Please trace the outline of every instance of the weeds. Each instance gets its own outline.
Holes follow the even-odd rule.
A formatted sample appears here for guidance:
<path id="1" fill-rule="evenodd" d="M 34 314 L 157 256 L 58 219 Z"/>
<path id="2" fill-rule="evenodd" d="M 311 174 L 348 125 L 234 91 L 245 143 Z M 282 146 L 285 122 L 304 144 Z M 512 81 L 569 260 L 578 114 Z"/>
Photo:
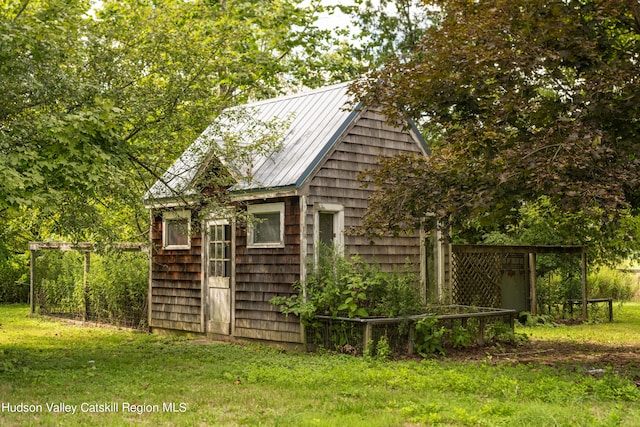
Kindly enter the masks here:
<path id="1" fill-rule="evenodd" d="M 426 357 L 436 354 L 445 355 L 445 351 L 443 347 L 443 337 L 446 331 L 444 327 L 439 325 L 439 321 L 437 317 L 420 319 L 415 325 L 415 349 L 421 356 Z"/>
<path id="2" fill-rule="evenodd" d="M 465 328 L 459 325 L 455 325 L 451 331 L 451 337 L 452 347 L 457 349 L 466 348 L 470 346 L 472 342 L 472 336 L 470 332 Z"/>
<path id="3" fill-rule="evenodd" d="M 289 296 L 279 296 L 272 298 L 269 302 L 279 307 L 282 313 L 300 315 L 303 321 L 311 323 L 316 315 L 323 315 L 349 317 L 367 317 L 372 316 L 397 317 L 420 313 L 425 308 L 421 302 L 418 276 L 407 266 L 404 270 L 387 273 L 381 271 L 379 265 L 365 263 L 357 256 L 345 257 L 325 248 L 320 256 L 317 264 L 309 267 L 310 274 L 305 283 L 294 283 L 293 287 L 299 293 Z"/>
<path id="4" fill-rule="evenodd" d="M 100 322 L 144 328 L 146 324 L 146 302 L 148 290 L 148 259 L 146 254 L 140 253 L 114 252 L 99 254 L 95 253 L 91 254 L 90 269 L 87 279 L 86 290 L 83 275 L 83 255 L 77 251 L 58 252 L 54 251 L 43 251 L 37 262 L 37 282 L 35 286 L 37 309 L 41 314 L 54 314 L 75 318 L 85 318 Z"/>

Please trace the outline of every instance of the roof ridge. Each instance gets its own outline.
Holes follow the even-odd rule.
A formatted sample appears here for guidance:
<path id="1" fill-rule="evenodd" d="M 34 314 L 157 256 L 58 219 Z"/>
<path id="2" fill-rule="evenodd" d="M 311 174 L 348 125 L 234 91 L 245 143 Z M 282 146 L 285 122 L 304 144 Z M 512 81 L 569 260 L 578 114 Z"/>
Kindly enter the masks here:
<path id="1" fill-rule="evenodd" d="M 229 108 L 229 110 L 234 109 L 251 107 L 258 106 L 271 103 L 284 101 L 300 97 L 303 97 L 311 95 L 325 92 L 338 89 L 349 85 L 354 81 L 352 80 L 344 82 L 338 83 L 309 90 L 305 90 L 298 92 L 290 94 L 283 95 L 272 98 L 251 102 L 246 103 L 235 106 Z"/>

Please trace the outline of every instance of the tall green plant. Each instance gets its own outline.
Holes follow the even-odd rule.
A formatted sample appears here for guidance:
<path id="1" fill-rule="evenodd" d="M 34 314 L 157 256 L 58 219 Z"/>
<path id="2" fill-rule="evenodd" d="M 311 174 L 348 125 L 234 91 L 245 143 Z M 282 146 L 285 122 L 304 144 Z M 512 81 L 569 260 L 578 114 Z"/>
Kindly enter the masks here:
<path id="1" fill-rule="evenodd" d="M 90 267 L 85 289 L 84 274 L 84 256 L 76 251 L 59 252 L 55 251 L 43 251 L 37 260 L 37 308 L 40 313 L 49 314 L 59 314 L 76 317 L 86 317 L 92 320 L 120 325 L 139 327 L 146 324 L 147 291 L 148 283 L 148 260 L 146 254 L 121 252 L 92 253 L 90 257 Z"/>
<path id="2" fill-rule="evenodd" d="M 428 317 L 419 320 L 415 325 L 415 334 L 416 334 L 414 347 L 419 354 L 424 357 L 428 357 L 437 353 L 441 355 L 445 354 L 442 340 L 446 330 L 443 326 L 439 324 L 439 319 L 436 317 Z"/>
<path id="3" fill-rule="evenodd" d="M 589 298 L 612 298 L 617 301 L 624 302 L 631 300 L 638 291 L 639 287 L 638 282 L 635 283 L 631 275 L 620 271 L 605 267 L 588 275 L 587 282 L 589 286 Z"/>
<path id="4" fill-rule="evenodd" d="M 76 251 L 59 252 L 55 251 L 45 251 L 36 259 L 36 274 L 37 308 L 40 313 L 49 314 L 63 314 L 73 316 L 82 316 L 84 309 L 83 266 L 82 255 Z"/>
<path id="5" fill-rule="evenodd" d="M 127 324 L 131 326 L 146 326 L 146 311 L 148 283 L 148 259 L 146 254 L 129 252 L 115 252 L 102 255 L 97 255 L 93 257 L 89 279 L 91 311 L 98 320 L 116 324 Z"/>
<path id="6" fill-rule="evenodd" d="M 358 255 L 346 257 L 326 248 L 318 256 L 318 262 L 309 266 L 310 273 L 304 284 L 297 283 L 293 285 L 299 293 L 291 296 L 273 298 L 270 302 L 279 306 L 282 312 L 300 315 L 307 320 L 311 319 L 316 315 L 323 315 L 351 317 L 362 317 L 373 316 L 396 317 L 420 313 L 423 308 L 420 291 L 420 281 L 408 264 L 404 269 L 391 272 L 383 272 L 377 263 L 365 263 Z"/>
<path id="7" fill-rule="evenodd" d="M 0 302 L 13 303 L 28 303 L 29 287 L 28 267 L 26 265 L 25 255 L 6 254 L 6 258 L 0 255 Z"/>

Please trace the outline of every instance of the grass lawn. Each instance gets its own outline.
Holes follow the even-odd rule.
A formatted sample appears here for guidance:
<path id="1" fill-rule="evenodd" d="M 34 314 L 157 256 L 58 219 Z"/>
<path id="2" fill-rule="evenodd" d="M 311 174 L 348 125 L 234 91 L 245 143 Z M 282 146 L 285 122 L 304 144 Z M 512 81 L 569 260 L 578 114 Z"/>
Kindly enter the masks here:
<path id="1" fill-rule="evenodd" d="M 186 340 L 106 328 L 90 328 L 28 316 L 28 307 L 21 305 L 0 305 L 0 426 L 74 425 L 279 426 L 406 426 L 434 425 L 455 426 L 640 426 L 640 392 L 634 381 L 640 379 L 640 358 L 621 365 L 603 366 L 599 375 L 593 375 L 584 369 L 564 365 L 552 366 L 535 362 L 517 363 L 507 360 L 497 362 L 493 357 L 467 362 L 442 359 L 382 362 L 349 356 L 290 353 L 253 345 L 235 345 Z M 629 304 L 615 310 L 615 323 L 518 329 L 536 342 L 553 340 L 559 347 L 569 343 L 589 343 L 605 346 L 636 348 L 640 343 L 640 304 Z"/>

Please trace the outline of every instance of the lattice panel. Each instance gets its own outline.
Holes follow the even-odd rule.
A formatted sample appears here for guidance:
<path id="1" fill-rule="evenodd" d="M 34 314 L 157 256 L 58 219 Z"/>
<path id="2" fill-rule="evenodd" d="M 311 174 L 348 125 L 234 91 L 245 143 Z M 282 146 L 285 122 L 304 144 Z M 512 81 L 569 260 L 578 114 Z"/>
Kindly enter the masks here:
<path id="1" fill-rule="evenodd" d="M 459 253 L 455 251 L 452 254 L 452 295 L 453 303 L 463 305 L 487 307 L 501 307 L 501 255 L 497 253 Z"/>

